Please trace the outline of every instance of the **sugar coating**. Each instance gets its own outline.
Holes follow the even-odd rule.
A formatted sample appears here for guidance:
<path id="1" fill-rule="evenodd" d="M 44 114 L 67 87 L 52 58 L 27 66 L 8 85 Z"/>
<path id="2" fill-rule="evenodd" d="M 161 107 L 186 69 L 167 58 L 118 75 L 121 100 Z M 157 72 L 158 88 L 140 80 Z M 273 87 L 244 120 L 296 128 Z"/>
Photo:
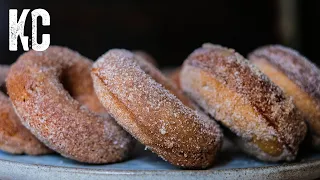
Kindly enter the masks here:
<path id="1" fill-rule="evenodd" d="M 251 141 L 253 137 L 264 140 L 272 139 L 274 136 L 278 138 L 280 142 L 284 144 L 284 148 L 289 150 L 287 156 L 291 156 L 287 159 L 291 161 L 293 156 L 297 155 L 298 147 L 306 133 L 306 126 L 302 119 L 301 115 L 297 111 L 290 97 L 286 97 L 280 88 L 274 84 L 260 71 L 252 64 L 232 49 L 228 49 L 217 45 L 208 44 L 204 44 L 203 47 L 196 50 L 188 57 L 184 64 L 181 79 L 183 89 L 200 105 L 210 114 L 229 128 L 246 142 Z M 217 94 L 213 88 L 212 93 L 209 98 L 201 94 L 192 87 L 193 81 L 199 81 L 201 77 L 201 73 L 207 74 L 216 80 L 230 91 L 237 93 L 237 98 L 230 101 L 224 101 L 222 107 L 226 107 L 230 110 L 236 104 L 249 104 L 254 110 L 255 114 L 246 114 L 246 116 L 256 116 L 255 122 L 247 122 L 245 117 L 237 112 L 231 112 L 231 116 L 227 118 L 220 113 L 219 103 L 212 106 L 206 104 L 208 98 L 214 100 L 213 96 L 219 96 L 224 94 Z M 236 117 L 244 121 L 241 126 L 232 123 L 232 117 Z M 272 158 L 271 160 L 285 159 L 287 157 L 280 157 L 278 158 Z M 192 74 L 193 78 L 187 75 L 193 71 L 196 71 Z M 205 86 L 200 88 L 209 88 Z M 220 119 L 223 117 L 227 119 Z"/>
<path id="2" fill-rule="evenodd" d="M 279 45 L 268 45 L 270 46 L 265 46 L 257 49 L 249 55 L 249 59 L 256 57 L 264 58 L 274 65 L 280 70 L 288 76 L 288 78 L 295 82 L 300 88 L 306 92 L 320 103 L 320 69 L 314 64 L 305 57 L 298 52 L 290 48 Z"/>
<path id="3" fill-rule="evenodd" d="M 122 126 L 142 143 L 165 160 L 177 166 L 188 167 L 205 168 L 212 164 L 216 153 L 220 149 L 221 143 L 221 132 L 216 123 L 206 116 L 202 116 L 194 110 L 188 107 L 173 94 L 176 89 L 167 90 L 168 85 L 163 85 L 159 82 L 165 83 L 166 79 L 161 73 L 148 63 L 146 64 L 137 59 L 134 54 L 126 50 L 114 49 L 101 56 L 93 66 L 92 75 L 96 92 L 100 100 L 107 110 L 117 121 Z"/>
<path id="4" fill-rule="evenodd" d="M 18 115 L 19 115 L 24 125 L 43 142 L 50 148 L 67 157 L 81 162 L 92 163 L 109 163 L 121 161 L 128 157 L 128 155 L 133 145 L 133 138 L 123 130 L 110 116 L 101 114 L 106 113 L 104 109 L 100 104 L 94 92 L 90 71 L 92 65 L 92 61 L 71 50 L 63 47 L 51 46 L 46 51 L 42 52 L 31 51 L 24 53 L 12 67 L 8 76 L 7 81 L 8 92 Z"/>
<path id="5" fill-rule="evenodd" d="M 162 74 L 153 64 L 141 56 L 134 54 L 134 59 L 140 68 L 147 74 L 152 77 L 153 81 L 154 80 L 161 85 L 167 90 L 174 95 L 185 105 L 193 109 L 195 109 L 196 108 L 192 101 L 184 95 L 181 89 L 179 89 L 175 83 L 163 75 Z"/>
<path id="6" fill-rule="evenodd" d="M 8 96 L 4 93 L 0 91 L 0 149 L 10 153 L 17 154 L 22 154 L 24 153 L 32 155 L 37 155 L 50 153 L 51 151 L 46 147 L 31 134 L 21 123 L 19 119 L 15 113 L 10 100 Z M 4 65 L 0 65 L 0 86 L 5 86 L 5 80 L 9 71 L 9 66 Z"/>
<path id="7" fill-rule="evenodd" d="M 249 59 L 254 63 L 267 63 L 276 71 L 283 74 L 282 76 L 285 76 L 295 87 L 289 87 L 287 82 L 285 86 L 281 84 L 278 85 L 283 88 L 285 92 L 294 97 L 297 108 L 301 111 L 305 118 L 308 123 L 312 137 L 313 144 L 316 148 L 320 147 L 319 138 L 320 140 L 320 112 L 319 114 L 320 106 L 320 71 L 318 67 L 306 58 L 293 49 L 279 45 L 270 45 L 261 47 L 254 51 L 249 55 Z M 272 76 L 271 79 L 276 77 L 275 82 L 279 81 L 279 76 Z M 297 88 L 294 90 L 292 89 Z"/>

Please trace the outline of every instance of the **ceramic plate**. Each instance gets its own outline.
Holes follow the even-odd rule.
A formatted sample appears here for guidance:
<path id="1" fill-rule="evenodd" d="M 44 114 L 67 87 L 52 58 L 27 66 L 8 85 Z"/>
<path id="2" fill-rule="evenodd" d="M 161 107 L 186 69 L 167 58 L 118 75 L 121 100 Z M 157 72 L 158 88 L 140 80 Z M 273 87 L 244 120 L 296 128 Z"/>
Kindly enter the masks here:
<path id="1" fill-rule="evenodd" d="M 320 154 L 310 152 L 298 158 L 297 162 L 289 163 L 265 163 L 257 160 L 242 153 L 229 142 L 225 141 L 223 149 L 214 167 L 207 170 L 182 170 L 164 161 L 149 151 L 144 149 L 143 145 L 138 145 L 133 153 L 133 157 L 129 160 L 121 163 L 106 165 L 91 165 L 79 163 L 65 158 L 55 154 L 35 157 L 24 155 L 18 156 L 0 152 L 0 179 L 22 179 L 31 180 L 44 179 L 48 180 L 53 179 L 81 179 L 85 180 L 90 179 L 128 179 L 132 180 L 145 178 L 149 179 L 158 180 L 163 179 L 167 180 L 180 179 L 189 180 L 198 179 L 291 179 L 315 179 L 320 177 Z"/>

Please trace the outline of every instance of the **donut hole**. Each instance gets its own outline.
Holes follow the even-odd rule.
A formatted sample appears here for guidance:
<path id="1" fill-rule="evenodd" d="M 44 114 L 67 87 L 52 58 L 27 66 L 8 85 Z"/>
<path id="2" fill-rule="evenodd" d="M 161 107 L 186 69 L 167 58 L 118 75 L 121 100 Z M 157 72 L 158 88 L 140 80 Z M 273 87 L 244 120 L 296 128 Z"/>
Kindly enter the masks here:
<path id="1" fill-rule="evenodd" d="M 82 81 L 85 77 L 82 76 L 85 76 L 90 77 L 87 72 L 90 72 L 88 71 L 84 71 L 83 74 L 85 75 L 81 75 L 81 73 L 76 71 L 77 69 L 72 67 L 67 69 L 66 69 L 60 74 L 59 79 L 59 80 L 63 87 L 65 91 L 67 91 L 70 95 L 72 97 L 80 103 L 82 104 L 86 104 L 86 101 L 81 100 L 80 96 L 84 96 L 88 90 L 89 89 L 93 87 L 91 84 L 89 85 Z"/>
<path id="2" fill-rule="evenodd" d="M 0 87 L 0 91 L 4 93 L 5 94 L 7 94 L 7 89 L 5 85 L 6 84 L 1 84 Z"/>
<path id="3" fill-rule="evenodd" d="M 9 71 L 10 67 L 6 65 L 0 65 L 0 92 L 4 92 L 2 93 L 7 94 L 7 91 L 6 84 L 5 80 Z"/>
<path id="4" fill-rule="evenodd" d="M 72 84 L 72 79 L 67 76 L 66 74 L 62 74 L 59 78 L 60 82 L 62 85 L 65 91 L 66 90 L 74 99 L 75 93 L 71 84 Z"/>
<path id="5" fill-rule="evenodd" d="M 69 93 L 70 96 L 82 105 L 82 107 L 85 107 L 92 111 L 96 113 L 100 113 L 104 114 L 106 112 L 105 111 L 104 107 L 100 104 L 98 99 L 96 95 L 95 94 L 93 87 L 93 83 L 91 79 L 90 69 L 91 67 L 91 63 L 86 63 L 82 64 L 78 64 L 74 66 L 72 66 L 63 70 L 62 71 L 59 77 L 59 80 L 63 87 L 65 91 Z"/>

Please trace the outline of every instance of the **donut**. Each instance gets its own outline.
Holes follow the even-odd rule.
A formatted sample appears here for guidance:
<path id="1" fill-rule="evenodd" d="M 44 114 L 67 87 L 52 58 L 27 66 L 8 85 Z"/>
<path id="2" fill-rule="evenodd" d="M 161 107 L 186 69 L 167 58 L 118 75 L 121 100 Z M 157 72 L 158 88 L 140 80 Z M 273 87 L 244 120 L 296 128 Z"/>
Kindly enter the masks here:
<path id="1" fill-rule="evenodd" d="M 9 66 L 4 65 L 0 65 L 0 84 L 2 91 L 0 91 L 0 149 L 6 152 L 13 154 L 19 154 L 40 155 L 53 152 L 45 146 L 28 131 L 21 123 L 19 119 L 15 113 L 9 98 L 5 93 L 5 79 L 9 70 Z"/>
<path id="2" fill-rule="evenodd" d="M 296 109 L 290 97 L 285 96 L 282 90 L 274 84 L 262 73 L 253 65 L 232 49 L 225 48 L 219 45 L 205 44 L 200 48 L 195 50 L 186 60 L 183 65 L 180 76 L 181 85 L 186 94 L 192 98 L 196 103 L 219 122 L 234 135 L 232 138 L 237 145 L 245 152 L 263 161 L 293 161 L 299 149 L 299 145 L 304 138 L 306 133 L 306 125 L 300 114 Z"/>
<path id="3" fill-rule="evenodd" d="M 55 151 L 66 157 L 80 162 L 97 164 L 118 162 L 126 159 L 134 144 L 133 138 L 126 132 L 107 114 L 94 93 L 90 70 L 92 66 L 92 61 L 73 51 L 65 47 L 51 46 L 44 52 L 29 51 L 19 57 L 16 63 L 12 65 L 7 80 L 7 88 L 14 107 L 22 122 L 34 135 L 46 145 Z"/>
<path id="4" fill-rule="evenodd" d="M 207 116 L 200 112 L 193 109 L 192 105 L 187 100 L 184 102 L 177 97 L 180 92 L 173 87 L 161 73 L 161 72 L 149 64 L 138 59 L 134 54 L 129 51 L 120 49 L 112 49 L 99 58 L 92 67 L 92 76 L 96 93 L 100 101 L 117 122 L 132 135 L 149 149 L 163 159 L 174 165 L 184 168 L 206 168 L 212 165 L 221 146 L 222 140 L 222 135 L 218 125 Z"/>
<path id="5" fill-rule="evenodd" d="M 287 47 L 279 45 L 268 45 L 254 50 L 249 56 L 249 60 L 253 63 L 264 73 L 288 95 L 293 97 L 296 106 L 302 114 L 308 125 L 312 136 L 312 142 L 315 148 L 320 149 L 320 71 L 318 67 L 296 51 Z"/>
<path id="6" fill-rule="evenodd" d="M 144 51 L 140 50 L 137 50 L 132 52 L 138 57 L 141 58 L 150 63 L 154 66 L 158 66 L 158 64 L 154 57 L 151 56 L 151 55 Z"/>
<path id="7" fill-rule="evenodd" d="M 187 98 L 180 89 L 178 89 L 175 83 L 176 82 L 174 82 L 167 78 L 157 69 L 153 63 L 140 56 L 136 54 L 134 54 L 134 58 L 137 62 L 142 70 L 149 75 L 156 81 L 162 85 L 166 89 L 176 96 L 183 104 L 193 109 L 197 109 L 196 105 Z"/>

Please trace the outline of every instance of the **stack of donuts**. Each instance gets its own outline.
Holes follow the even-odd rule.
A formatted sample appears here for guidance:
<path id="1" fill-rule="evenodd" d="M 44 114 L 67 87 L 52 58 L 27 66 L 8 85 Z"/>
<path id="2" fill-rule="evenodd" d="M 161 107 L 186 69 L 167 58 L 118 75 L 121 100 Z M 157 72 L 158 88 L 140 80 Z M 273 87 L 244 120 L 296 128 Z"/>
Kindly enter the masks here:
<path id="1" fill-rule="evenodd" d="M 235 51 L 218 45 L 205 44 L 189 55 L 181 67 L 166 77 L 158 70 L 152 57 L 142 51 L 132 52 L 121 49 L 113 49 L 108 51 L 95 62 L 65 47 L 53 46 L 42 52 L 30 51 L 22 54 L 12 66 L 0 66 L 0 82 L 2 92 L 0 92 L 0 149 L 9 153 L 18 154 L 40 155 L 56 152 L 66 157 L 83 163 L 104 164 L 120 162 L 128 159 L 137 141 L 169 163 L 184 168 L 200 169 L 212 166 L 220 151 L 223 141 L 223 135 L 230 139 L 246 153 L 262 161 L 294 161 L 302 142 L 320 150 L 320 71 L 314 64 L 294 50 L 278 45 L 262 46 L 248 55 L 249 61 Z"/>

